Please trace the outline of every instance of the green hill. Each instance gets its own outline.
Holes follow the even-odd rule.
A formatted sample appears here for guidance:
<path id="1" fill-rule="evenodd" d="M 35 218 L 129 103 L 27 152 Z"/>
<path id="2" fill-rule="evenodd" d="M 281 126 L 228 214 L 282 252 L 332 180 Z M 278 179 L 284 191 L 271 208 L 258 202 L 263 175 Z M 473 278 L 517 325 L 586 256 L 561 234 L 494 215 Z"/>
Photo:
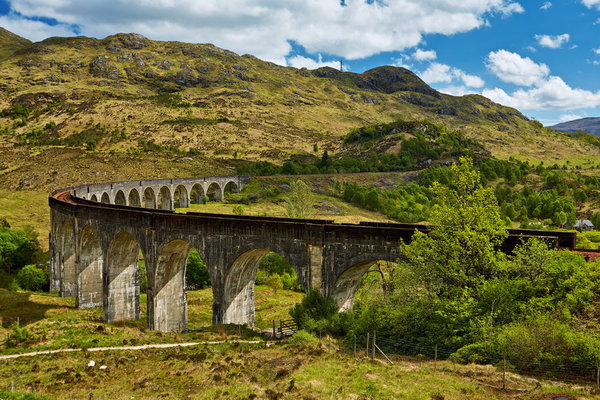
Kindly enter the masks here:
<path id="1" fill-rule="evenodd" d="M 530 121 L 517 111 L 476 95 L 456 97 L 437 92 L 408 70 L 389 66 L 376 68 L 360 74 L 323 68 L 312 71 L 276 65 L 249 55 L 239 55 L 212 45 L 152 41 L 138 34 L 117 34 L 101 40 L 86 37 L 54 38 L 27 45 L 15 39 L 17 51 L 0 61 L 0 183 L 11 188 L 48 188 L 82 182 L 225 172 L 233 170 L 240 160 L 281 162 L 292 157 L 313 157 L 315 147 L 334 156 L 349 149 L 342 138 L 353 130 L 368 125 L 403 121 L 426 121 L 460 131 L 497 157 L 555 161 L 564 160 L 596 162 L 600 157 L 600 148 L 585 141 L 546 129 L 535 121 Z M 394 151 L 393 137 L 386 137 L 385 151 Z M 40 172 L 39 165 L 49 166 Z"/>
<path id="2" fill-rule="evenodd" d="M 32 42 L 27 39 L 23 38 L 1 27 L 0 28 L 0 59 L 6 58 L 16 51 L 25 47 L 29 46 Z"/>

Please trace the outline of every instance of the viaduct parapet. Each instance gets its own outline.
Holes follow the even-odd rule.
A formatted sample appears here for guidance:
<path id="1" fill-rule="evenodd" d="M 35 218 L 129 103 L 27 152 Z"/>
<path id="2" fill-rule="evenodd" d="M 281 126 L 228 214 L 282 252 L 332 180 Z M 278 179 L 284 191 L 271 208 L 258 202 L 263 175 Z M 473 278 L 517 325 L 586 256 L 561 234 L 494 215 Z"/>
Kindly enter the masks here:
<path id="1" fill-rule="evenodd" d="M 278 253 L 294 266 L 305 290 L 315 289 L 335 300 L 341 310 L 352 308 L 355 291 L 368 268 L 379 260 L 395 261 L 398 257 L 400 240 L 409 241 L 415 230 L 427 231 L 425 225 L 371 223 L 339 224 L 327 220 L 278 218 L 197 213 L 176 213 L 171 209 L 203 202 L 207 199 L 222 200 L 226 193 L 240 191 L 249 178 L 241 176 L 184 178 L 83 185 L 54 191 L 49 199 L 51 214 L 50 250 L 51 254 L 51 288 L 59 291 L 62 296 L 74 297 L 79 308 L 103 307 L 105 320 L 109 322 L 140 318 L 139 296 L 140 292 L 138 260 L 143 256 L 148 284 L 147 295 L 147 317 L 149 329 L 164 331 L 181 331 L 187 328 L 187 302 L 185 288 L 185 266 L 190 249 L 197 249 L 208 267 L 213 293 L 213 323 L 254 324 L 254 282 L 261 259 L 270 251 Z M 574 248 L 575 238 L 574 232 L 529 230 L 510 230 L 504 248 L 508 251 L 524 237 L 545 237 L 560 248 Z"/>

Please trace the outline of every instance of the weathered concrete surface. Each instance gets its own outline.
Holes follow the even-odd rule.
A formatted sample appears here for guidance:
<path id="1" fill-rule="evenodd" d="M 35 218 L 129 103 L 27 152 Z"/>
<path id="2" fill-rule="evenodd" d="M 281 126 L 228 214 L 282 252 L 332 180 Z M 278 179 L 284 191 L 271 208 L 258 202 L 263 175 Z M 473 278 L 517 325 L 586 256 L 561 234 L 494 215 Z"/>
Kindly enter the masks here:
<path id="1" fill-rule="evenodd" d="M 143 255 L 148 280 L 147 301 L 148 328 L 164 331 L 182 331 L 187 327 L 187 304 L 184 281 L 186 260 L 191 249 L 198 249 L 208 267 L 214 296 L 213 323 L 254 324 L 254 282 L 260 260 L 270 251 L 280 254 L 294 266 L 305 290 L 313 288 L 333 297 L 341 309 L 351 309 L 356 288 L 368 267 L 378 260 L 396 261 L 401 241 L 409 241 L 415 230 L 427 231 L 427 227 L 422 225 L 366 223 L 356 224 L 336 224 L 331 221 L 192 213 L 180 214 L 167 210 L 139 208 L 135 199 L 130 206 L 113 204 L 143 194 L 140 203 L 159 207 L 167 201 L 182 204 L 203 199 L 206 193 L 222 198 L 225 186 L 229 184 L 241 189 L 245 181 L 243 177 L 219 177 L 127 182 L 81 186 L 57 191 L 50 197 L 51 217 L 51 236 L 52 288 L 60 290 L 63 296 L 75 296 L 78 307 L 104 306 L 105 320 L 116 321 L 139 318 L 139 293 L 138 256 Z M 523 237 L 546 237 L 560 247 L 573 249 L 575 236 L 572 232 L 512 230 L 503 247 L 508 251 Z M 109 196 L 112 205 L 97 202 Z M 163 199 L 152 197 L 162 191 Z"/>

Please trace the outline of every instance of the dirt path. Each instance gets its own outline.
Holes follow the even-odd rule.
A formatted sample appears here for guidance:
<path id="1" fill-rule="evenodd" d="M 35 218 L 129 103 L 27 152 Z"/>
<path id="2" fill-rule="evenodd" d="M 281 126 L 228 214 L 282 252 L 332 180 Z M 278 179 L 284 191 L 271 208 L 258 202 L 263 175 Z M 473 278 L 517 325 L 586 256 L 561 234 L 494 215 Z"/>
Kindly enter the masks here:
<path id="1" fill-rule="evenodd" d="M 116 350 L 139 350 L 157 348 L 189 347 L 191 346 L 206 345 L 229 343 L 244 343 L 253 344 L 266 343 L 268 347 L 272 343 L 257 340 L 253 341 L 246 341 L 240 340 L 238 341 L 216 341 L 198 342 L 176 343 L 151 344 L 135 346 L 98 347 L 97 348 L 77 349 L 71 348 L 65 349 L 45 350 L 25 353 L 6 355 L 0 355 L 0 360 L 39 355 L 59 353 L 84 351 L 93 352 Z"/>

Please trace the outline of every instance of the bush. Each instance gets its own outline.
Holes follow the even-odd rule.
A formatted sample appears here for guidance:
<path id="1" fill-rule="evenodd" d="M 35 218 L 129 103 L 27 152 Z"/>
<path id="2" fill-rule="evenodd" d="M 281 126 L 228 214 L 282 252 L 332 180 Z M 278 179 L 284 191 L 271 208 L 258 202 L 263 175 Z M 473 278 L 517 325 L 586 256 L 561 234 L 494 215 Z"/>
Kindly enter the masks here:
<path id="1" fill-rule="evenodd" d="M 326 323 L 318 323 L 322 320 L 328 320 L 336 314 L 338 309 L 337 305 L 334 300 L 329 297 L 324 297 L 316 290 L 312 289 L 303 299 L 300 303 L 296 304 L 289 312 L 293 319 L 296 321 L 300 328 L 305 328 L 310 327 L 317 330 L 323 331 L 327 330 L 325 324 Z"/>
<path id="2" fill-rule="evenodd" d="M 306 346 L 314 344 L 317 342 L 317 338 L 311 333 L 304 330 L 300 330 L 289 338 L 287 342 L 288 343 L 295 346 Z"/>
<path id="3" fill-rule="evenodd" d="M 48 274 L 41 269 L 34 265 L 27 265 L 20 270 L 17 274 L 17 281 L 21 288 L 25 290 L 36 291 L 44 291 L 48 290 L 49 279 Z"/>
<path id="4" fill-rule="evenodd" d="M 272 274 L 266 279 L 265 284 L 266 285 L 272 289 L 276 293 L 278 289 L 279 290 L 283 289 L 283 284 L 280 275 L 276 274 Z"/>
<path id="5" fill-rule="evenodd" d="M 200 255 L 196 250 L 191 250 L 187 259 L 186 274 L 186 288 L 190 290 L 196 290 L 205 288 L 210 286 L 210 278 L 208 268 Z"/>

